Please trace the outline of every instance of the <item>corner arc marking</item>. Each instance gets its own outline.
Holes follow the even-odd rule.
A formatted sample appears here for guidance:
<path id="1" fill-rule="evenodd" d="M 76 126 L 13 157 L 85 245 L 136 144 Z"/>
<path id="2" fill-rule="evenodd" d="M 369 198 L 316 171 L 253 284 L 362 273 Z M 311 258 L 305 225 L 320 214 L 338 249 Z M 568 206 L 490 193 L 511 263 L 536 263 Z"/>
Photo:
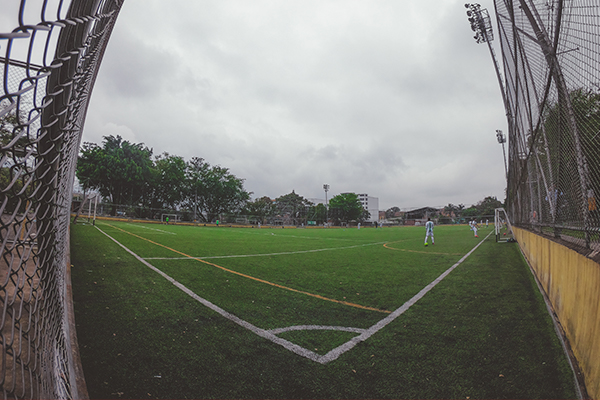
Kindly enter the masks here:
<path id="1" fill-rule="evenodd" d="M 367 331 L 367 329 L 361 328 L 334 326 L 312 325 L 297 325 L 283 328 L 269 329 L 271 330 L 266 331 L 276 335 L 285 332 L 293 331 L 314 330 L 326 330 L 341 331 L 357 333 L 361 334 Z"/>

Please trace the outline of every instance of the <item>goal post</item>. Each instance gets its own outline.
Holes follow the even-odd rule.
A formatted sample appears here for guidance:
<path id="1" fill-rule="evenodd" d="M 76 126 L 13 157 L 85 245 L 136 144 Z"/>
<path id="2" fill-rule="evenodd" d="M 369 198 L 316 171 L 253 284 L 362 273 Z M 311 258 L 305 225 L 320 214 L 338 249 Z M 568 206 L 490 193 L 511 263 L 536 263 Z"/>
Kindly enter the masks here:
<path id="1" fill-rule="evenodd" d="M 495 215 L 494 222 L 495 228 L 496 242 L 515 242 L 511 223 L 507 213 L 504 208 L 495 208 Z"/>
<path id="2" fill-rule="evenodd" d="M 178 222 L 178 215 L 176 214 L 161 214 L 161 222 L 165 224 Z"/>

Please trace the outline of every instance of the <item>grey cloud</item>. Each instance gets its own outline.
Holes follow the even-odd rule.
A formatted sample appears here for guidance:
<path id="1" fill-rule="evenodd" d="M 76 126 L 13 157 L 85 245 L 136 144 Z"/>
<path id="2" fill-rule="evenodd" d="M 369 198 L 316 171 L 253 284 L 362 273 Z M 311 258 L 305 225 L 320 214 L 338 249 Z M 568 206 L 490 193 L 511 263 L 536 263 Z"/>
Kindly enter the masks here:
<path id="1" fill-rule="evenodd" d="M 175 0 L 167 7 L 159 0 L 146 0 L 142 3 L 126 2 L 114 32 L 94 92 L 83 139 L 100 137 L 111 130 L 127 132 L 159 153 L 165 151 L 186 157 L 201 156 L 212 164 L 221 164 L 246 181 L 246 188 L 258 196 L 276 197 L 294 190 L 305 197 L 322 197 L 322 183 L 330 183 L 333 195 L 343 191 L 367 192 L 380 198 L 380 208 L 477 202 L 487 195 L 503 196 L 503 163 L 493 132 L 505 124 L 500 96 L 487 49 L 474 43 L 462 3 L 448 0 L 385 0 L 374 2 L 363 0 L 308 0 L 300 2 L 222 0 L 197 3 Z"/>

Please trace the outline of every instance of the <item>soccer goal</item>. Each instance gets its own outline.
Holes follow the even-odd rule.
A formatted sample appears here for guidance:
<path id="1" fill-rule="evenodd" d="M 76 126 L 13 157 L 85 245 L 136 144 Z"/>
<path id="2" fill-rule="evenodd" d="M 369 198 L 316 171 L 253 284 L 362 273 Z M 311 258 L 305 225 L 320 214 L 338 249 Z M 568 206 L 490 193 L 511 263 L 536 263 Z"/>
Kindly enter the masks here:
<path id="1" fill-rule="evenodd" d="M 495 226 L 496 242 L 515 242 L 511 224 L 507 214 L 504 208 L 496 208 L 494 222 Z"/>
<path id="2" fill-rule="evenodd" d="M 178 215 L 176 214 L 161 214 L 161 222 L 165 224 L 178 222 Z"/>

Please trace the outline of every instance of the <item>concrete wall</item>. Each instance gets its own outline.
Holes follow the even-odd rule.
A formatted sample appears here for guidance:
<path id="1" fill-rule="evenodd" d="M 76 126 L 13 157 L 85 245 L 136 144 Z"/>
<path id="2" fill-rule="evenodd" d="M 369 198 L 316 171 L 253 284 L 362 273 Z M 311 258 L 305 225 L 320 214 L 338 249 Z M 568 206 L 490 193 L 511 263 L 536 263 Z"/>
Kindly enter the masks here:
<path id="1" fill-rule="evenodd" d="M 570 343 L 574 354 L 584 375 L 588 395 L 594 399 L 600 399 L 600 264 L 556 242 L 530 232 L 513 227 L 514 234 L 523 252 L 536 274 L 551 302 Z"/>

